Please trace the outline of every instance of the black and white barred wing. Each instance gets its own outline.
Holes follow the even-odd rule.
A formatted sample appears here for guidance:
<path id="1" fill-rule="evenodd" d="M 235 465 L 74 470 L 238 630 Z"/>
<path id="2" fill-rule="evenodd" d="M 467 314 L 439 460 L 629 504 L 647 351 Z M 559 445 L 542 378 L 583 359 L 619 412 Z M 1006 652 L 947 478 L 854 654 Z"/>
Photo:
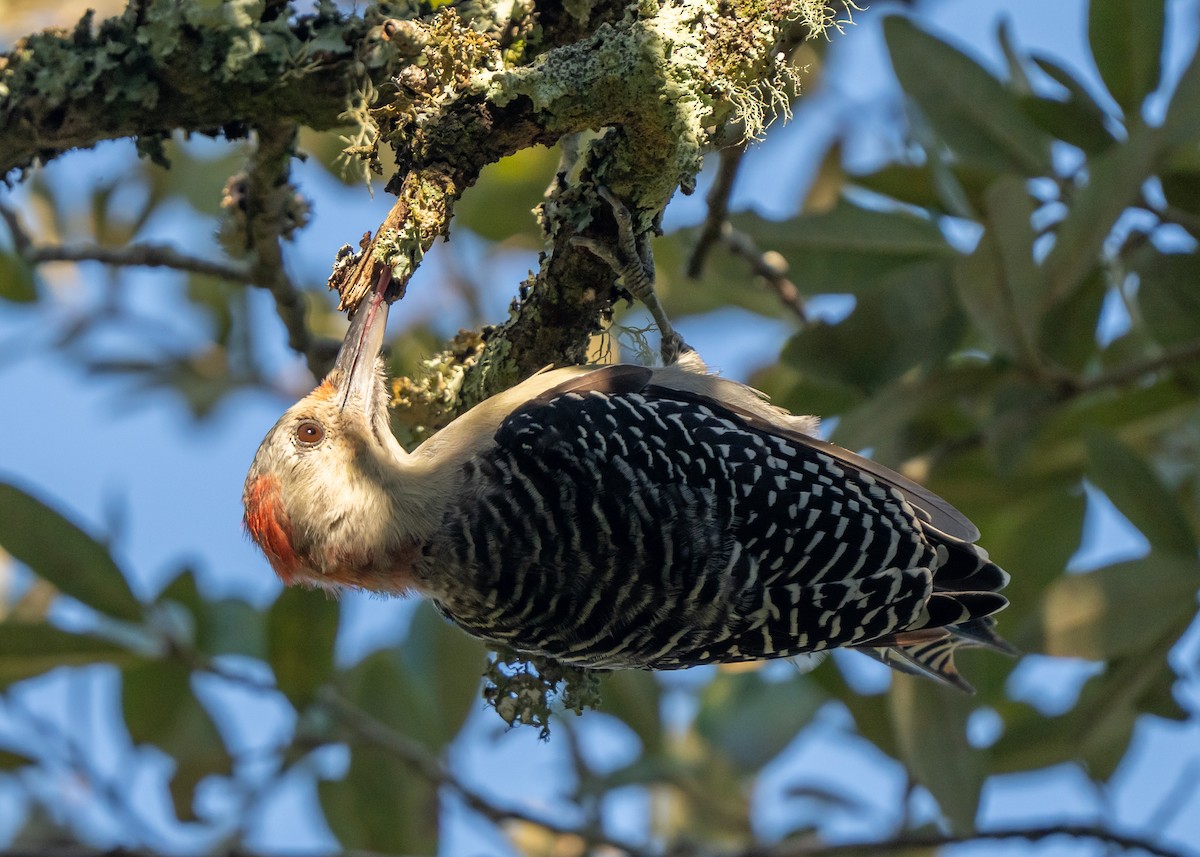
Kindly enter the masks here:
<path id="1" fill-rule="evenodd" d="M 473 632 L 521 650 L 536 651 L 591 666 L 671 668 L 706 663 L 781 657 L 840 646 L 905 643 L 916 631 L 969 620 L 1004 605 L 1000 595 L 971 604 L 939 593 L 938 572 L 966 548 L 952 538 L 950 548 L 926 534 L 912 504 L 895 485 L 805 437 L 792 436 L 694 394 L 652 385 L 649 370 L 618 366 L 586 375 L 513 413 L 496 433 L 495 446 L 471 462 L 467 484 L 480 486 L 472 500 L 455 509 L 450 561 L 468 568 L 486 597 L 481 604 L 445 602 L 446 612 Z M 978 574 L 979 555 L 968 551 L 971 573 Z"/>

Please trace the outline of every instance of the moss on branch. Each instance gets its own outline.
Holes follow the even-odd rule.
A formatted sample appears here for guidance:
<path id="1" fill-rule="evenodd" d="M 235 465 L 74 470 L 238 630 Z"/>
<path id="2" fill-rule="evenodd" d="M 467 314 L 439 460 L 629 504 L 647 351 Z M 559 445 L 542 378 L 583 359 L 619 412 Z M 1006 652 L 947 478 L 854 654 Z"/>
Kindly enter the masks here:
<path id="1" fill-rule="evenodd" d="M 320 3 L 316 14 L 290 19 L 259 0 L 229 0 L 219 4 L 162 0 L 133 0 L 122 15 L 96 23 L 89 12 L 73 30 L 52 30 L 24 37 L 0 58 L 0 176 L 48 160 L 72 148 L 87 147 L 105 139 L 135 138 L 153 153 L 153 142 L 174 130 L 243 136 L 250 125 L 260 122 L 290 122 L 322 130 L 338 125 L 350 92 L 364 78 L 381 83 L 395 76 L 407 59 L 379 37 L 379 16 L 344 16 L 330 3 Z"/>
<path id="2" fill-rule="evenodd" d="M 540 212 L 547 245 L 537 273 L 523 285 L 506 323 L 484 331 L 482 347 L 474 350 L 454 349 L 429 362 L 430 370 L 446 377 L 403 382 L 404 400 L 429 430 L 549 363 L 583 362 L 589 337 L 600 328 L 621 296 L 611 268 L 571 242 L 577 235 L 612 236 L 610 208 L 595 191 L 605 185 L 626 202 L 642 235 L 655 231 L 663 210 L 677 187 L 689 192 L 705 153 L 729 138 L 728 127 L 737 126 L 741 135 L 757 135 L 775 113 L 786 112 L 793 77 L 781 47 L 792 42 L 798 29 L 815 32 L 829 17 L 826 5 L 792 0 L 643 0 L 618 19 L 606 19 L 580 40 L 553 47 L 527 65 L 511 65 L 497 35 L 482 37 L 457 23 L 448 9 L 421 34 L 429 57 L 426 71 L 402 73 L 396 98 L 371 113 L 379 125 L 378 140 L 393 144 L 400 169 L 389 185 L 411 212 L 421 212 L 403 200 L 415 177 L 430 173 L 451 177 L 435 209 L 444 218 L 425 218 L 426 226 L 409 233 L 418 259 L 447 228 L 454 202 L 488 163 L 536 143 L 550 143 L 588 131 L 600 131 L 561 172 Z M 375 280 L 372 275 L 356 282 L 333 283 L 353 307 Z M 446 389 L 459 391 L 456 400 L 445 397 Z M 430 399 L 420 400 L 420 390 L 432 391 Z"/>

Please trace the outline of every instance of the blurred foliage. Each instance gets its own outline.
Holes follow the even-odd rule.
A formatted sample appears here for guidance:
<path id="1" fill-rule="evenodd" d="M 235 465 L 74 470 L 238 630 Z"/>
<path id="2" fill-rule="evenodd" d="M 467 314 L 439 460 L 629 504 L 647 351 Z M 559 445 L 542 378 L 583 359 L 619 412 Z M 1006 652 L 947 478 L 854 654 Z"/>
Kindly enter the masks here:
<path id="1" fill-rule="evenodd" d="M 852 295 L 854 311 L 840 320 L 798 319 L 741 257 L 718 245 L 697 281 L 680 274 L 700 231 L 668 233 L 655 246 L 665 304 L 674 316 L 699 315 L 733 305 L 798 326 L 779 358 L 753 380 L 781 406 L 837 418 L 833 439 L 896 467 L 950 499 L 978 524 L 991 555 L 1014 574 L 1001 630 L 1026 651 L 1087 660 L 1098 667 L 1066 710 L 1049 715 L 1010 693 L 1011 663 L 988 653 L 966 656 L 975 698 L 899 676 L 887 692 L 856 693 L 837 665 L 821 665 L 813 673 L 729 670 L 684 685 L 638 672 L 604 676 L 601 712 L 625 725 L 640 747 L 635 758 L 615 768 L 593 769 L 581 752 L 566 797 L 585 810 L 631 785 L 649 790 L 653 832 L 669 841 L 748 846 L 754 786 L 763 771 L 830 709 L 848 712 L 853 734 L 899 764 L 934 797 L 948 825 L 970 831 L 988 778 L 1071 762 L 1102 787 L 1126 757 L 1134 728 L 1142 718 L 1195 719 L 1176 696 L 1179 673 L 1168 655 L 1196 615 L 1200 513 L 1200 64 L 1192 57 L 1156 121 L 1148 120 L 1147 97 L 1162 90 L 1162 5 L 1092 0 L 1087 34 L 1106 95 L 1050 57 L 1026 54 L 1003 28 L 998 34 L 1008 66 L 1003 77 L 906 18 L 887 18 L 883 32 L 908 107 L 909 142 L 894 160 L 866 174 L 823 174 L 837 200 L 779 222 L 740 212 L 731 221 L 759 247 L 782 255 L 801 296 Z M 430 853 L 437 848 L 439 809 L 453 791 L 343 727 L 322 696 L 331 689 L 378 722 L 444 758 L 477 707 L 483 650 L 422 605 L 404 641 L 350 664 L 334 660 L 340 605 L 308 592 L 286 591 L 264 614 L 240 599 L 209 597 L 185 569 L 151 600 L 135 598 L 107 545 L 23 489 L 0 484 L 0 545 L 40 580 L 0 613 L 0 685 L 8 695 L 26 679 L 103 662 L 120 668 L 122 720 L 134 745 L 157 747 L 174 765 L 169 797 L 179 820 L 197 819 L 196 789 L 206 780 L 239 784 L 233 793 L 262 794 L 327 748 L 349 748 L 347 770 L 318 784 L 324 816 L 343 847 L 382 853 Z M 181 338 L 122 302 L 123 279 L 114 274 L 95 278 L 103 293 L 97 307 L 66 325 L 56 345 L 94 371 L 125 373 L 144 388 L 172 388 L 201 416 L 239 387 L 281 385 L 258 366 L 245 288 L 190 274 L 181 294 L 207 332 Z M 172 170 L 141 164 L 95 185 L 80 217 L 66 190 L 31 180 L 24 226 L 42 242 L 85 239 L 116 246 L 139 238 L 164 206 L 181 203 L 211 227 L 224 181 L 240 165 L 237 151 L 214 160 L 176 142 L 167 147 Z M 558 163 L 556 152 L 536 149 L 493 166 L 463 200 L 456 224 L 497 245 L 538 247 L 534 206 Z M 263 787 L 222 731 L 213 695 L 195 693 L 199 676 L 262 696 L 298 717 Z M 1067 569 L 1083 537 L 1087 486 L 1104 494 L 1149 541 L 1148 555 L 1094 569 Z M 856 799 L 825 786 L 817 773 L 787 785 L 801 835 L 828 814 L 863 812 Z M 12 246 L 0 252 L 0 300 L 25 304 L 52 301 L 53 273 L 29 267 Z M 0 732 L 0 773 L 60 764 L 48 747 L 10 746 Z M 394 365 L 412 366 L 452 332 L 425 326 L 396 344 Z M 89 347 L 97 328 L 129 329 L 139 346 L 126 359 Z M 969 741 L 968 718 L 981 707 L 996 712 L 1002 728 L 991 743 Z M 45 605 L 47 590 L 86 606 L 89 621 L 64 623 Z M 512 826 L 514 840 L 530 853 L 572 853 L 561 839 L 531 836 Z M 305 148 L 335 173 L 336 136 L 305 133 Z M 331 305 L 312 292 L 313 329 L 330 328 Z M 478 308 L 478 285 L 463 276 L 463 299 Z M 687 697 L 686 715 L 666 702 L 670 695 Z M 247 798 L 230 812 L 251 814 L 256 802 Z M 202 234 L 196 251 L 218 252 Z M 223 831 L 229 819 L 200 818 Z"/>

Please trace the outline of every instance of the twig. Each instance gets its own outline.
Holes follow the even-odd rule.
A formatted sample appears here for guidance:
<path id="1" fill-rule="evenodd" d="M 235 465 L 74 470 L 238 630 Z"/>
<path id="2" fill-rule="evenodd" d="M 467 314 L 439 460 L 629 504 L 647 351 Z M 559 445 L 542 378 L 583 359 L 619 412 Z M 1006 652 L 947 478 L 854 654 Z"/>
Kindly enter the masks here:
<path id="1" fill-rule="evenodd" d="M 513 821 L 534 825 L 555 835 L 582 838 L 591 845 L 605 846 L 633 857 L 648 857 L 648 853 L 631 844 L 588 830 L 567 826 L 519 808 L 499 806 L 467 786 L 442 764 L 436 756 L 420 743 L 383 723 L 327 687 L 319 695 L 319 701 L 357 738 L 395 757 L 434 785 L 450 789 L 470 808 L 495 824 Z"/>
<path id="2" fill-rule="evenodd" d="M 760 251 L 748 234 L 736 229 L 729 222 L 725 222 L 721 230 L 721 240 L 731 251 L 748 262 L 754 274 L 763 278 L 776 293 L 784 306 L 792 312 L 803 326 L 811 324 L 804 299 L 795 285 L 787 276 L 788 270 L 786 262 L 780 254 Z"/>
<path id="3" fill-rule="evenodd" d="M 164 267 L 184 272 L 201 274 L 235 282 L 253 283 L 250 272 L 241 266 L 185 255 L 166 245 L 135 244 L 122 247 L 111 247 L 96 245 L 84 245 L 32 246 L 20 255 L 32 264 L 94 261 L 113 266 L 130 267 Z"/>
<path id="4" fill-rule="evenodd" d="M 248 268 L 235 264 L 204 259 L 183 254 L 168 245 L 136 244 L 119 247 L 95 245 L 53 245 L 37 246 L 24 228 L 17 213 L 7 206 L 0 204 L 0 217 L 8 228 L 15 252 L 31 265 L 59 262 L 78 262 L 93 261 L 119 267 L 164 267 L 187 272 L 202 274 L 241 283 L 252 282 L 252 275 Z"/>
<path id="5" fill-rule="evenodd" d="M 289 347 L 304 356 L 312 374 L 319 379 L 328 370 L 329 356 L 318 352 L 306 321 L 306 308 L 303 296 L 286 274 L 280 242 L 298 226 L 295 192 L 289 181 L 291 159 L 294 154 L 297 126 L 289 121 L 256 127 L 256 144 L 246 169 L 242 214 L 245 218 L 244 233 L 253 283 L 269 290 L 274 298 L 277 312 L 287 331 Z"/>
<path id="6" fill-rule="evenodd" d="M 1200 339 L 1166 348 L 1160 354 L 1123 364 L 1089 378 L 1077 379 L 1068 382 L 1068 394 L 1079 395 L 1092 392 L 1108 387 L 1119 387 L 1135 382 L 1152 373 L 1200 359 Z"/>
<path id="7" fill-rule="evenodd" d="M 723 229 L 727 226 L 729 203 L 735 180 L 746 150 L 745 143 L 721 151 L 717 173 L 713 185 L 706 198 L 708 213 L 687 265 L 686 273 L 689 278 L 698 279 L 702 274 L 705 261 L 714 244 L 721 238 Z"/>
<path id="8" fill-rule="evenodd" d="M 881 841 L 817 846 L 798 844 L 752 849 L 741 853 L 741 857 L 839 857 L 843 855 L 868 854 L 875 855 L 924 850 L 969 843 L 1018 839 L 1033 843 L 1061 836 L 1076 839 L 1087 839 L 1118 847 L 1127 851 L 1141 851 L 1156 857 L 1195 857 L 1194 852 L 1169 848 L 1135 835 L 1121 833 L 1097 826 L 1064 824 L 1049 826 L 1007 830 L 983 831 L 958 835 L 939 835 L 904 837 Z"/>

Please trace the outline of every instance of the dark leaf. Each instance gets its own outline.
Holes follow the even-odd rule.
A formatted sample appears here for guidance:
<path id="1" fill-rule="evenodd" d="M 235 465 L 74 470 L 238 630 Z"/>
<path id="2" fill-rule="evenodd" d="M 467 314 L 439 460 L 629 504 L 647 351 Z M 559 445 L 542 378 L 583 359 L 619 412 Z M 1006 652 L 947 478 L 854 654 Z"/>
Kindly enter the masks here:
<path id="1" fill-rule="evenodd" d="M 435 853 L 438 813 L 437 788 L 400 760 L 379 748 L 363 744 L 353 747 L 350 768 L 345 780 L 320 783 L 319 792 L 326 817 L 344 849 L 363 849 L 379 853 L 410 854 Z M 436 680 L 418 680 L 406 666 L 398 649 L 374 652 L 341 677 L 342 692 L 355 705 L 379 721 L 425 745 L 432 755 L 457 732 L 458 723 L 442 722 L 437 706 Z M 479 683 L 480 664 L 475 662 L 474 683 Z"/>
<path id="2" fill-rule="evenodd" d="M 1088 155 L 1101 153 L 1116 141 L 1104 122 L 1106 114 L 1087 90 L 1068 69 L 1047 57 L 1036 56 L 1032 58 L 1040 69 L 1066 90 L 1066 100 L 1029 95 L 1021 99 L 1021 105 L 1034 121 L 1052 136 L 1076 146 Z"/>
<path id="3" fill-rule="evenodd" d="M 1039 325 L 1038 345 L 1043 355 L 1054 364 L 1079 373 L 1094 364 L 1099 350 L 1096 333 L 1107 290 L 1107 280 L 1103 270 L 1097 265 L 1084 279 L 1073 293 L 1047 309 Z"/>
<path id="4" fill-rule="evenodd" d="M 846 386 L 864 392 L 873 392 L 913 368 L 935 365 L 958 347 L 964 330 L 964 318 L 952 296 L 948 266 L 943 262 L 930 262 L 898 271 L 885 283 L 860 298 L 850 317 L 835 325 L 819 323 L 795 335 L 785 347 L 783 359 L 792 368 L 821 383 Z"/>
<path id="5" fill-rule="evenodd" d="M 663 747 L 663 730 L 660 713 L 661 689 L 652 672 L 638 670 L 619 670 L 602 675 L 600 695 L 602 701 L 601 710 L 621 720 L 636 733 L 642 744 L 643 754 L 650 755 L 658 753 Z"/>
<path id="6" fill-rule="evenodd" d="M 975 706 L 970 697 L 956 690 L 942 687 L 917 677 L 896 674 L 890 698 L 901 757 L 916 779 L 931 792 L 954 830 L 963 832 L 972 830 L 986 773 L 983 754 L 969 745 L 966 735 L 966 720 Z"/>
<path id="7" fill-rule="evenodd" d="M 37 759 L 24 753 L 4 749 L 0 749 L 0 771 L 13 771 L 25 767 L 32 766 L 37 764 Z"/>
<path id="8" fill-rule="evenodd" d="M 1115 145 L 1090 160 L 1087 185 L 1075 193 L 1067 216 L 1057 228 L 1055 242 L 1043 265 L 1046 273 L 1049 305 L 1069 299 L 1086 280 L 1097 263 L 1104 244 L 1118 218 L 1131 206 L 1140 201 L 1144 182 L 1154 173 L 1162 153 L 1161 136 L 1138 126 L 1133 130 L 1128 141 L 1122 145 Z"/>
<path id="9" fill-rule="evenodd" d="M 1160 345 L 1171 345 L 1200 340 L 1200 256 L 1194 253 L 1178 254 L 1163 254 L 1153 251 L 1141 258 L 1135 267 L 1140 279 L 1137 295 L 1137 301 L 1147 328 Z"/>
<path id="10" fill-rule="evenodd" d="M 956 254 L 932 220 L 901 211 L 884 211 L 862 208 L 843 199 L 829 212 L 801 216 L 785 221 L 769 221 L 752 214 L 736 215 L 733 220 L 735 226 L 753 236 L 762 250 L 775 250 L 787 258 L 790 269 L 789 276 L 803 294 L 847 293 L 861 295 L 888 281 L 889 276 L 902 269 L 940 259 L 954 258 Z"/>
<path id="11" fill-rule="evenodd" d="M 303 708 L 313 701 L 317 691 L 331 676 L 333 669 L 334 647 L 339 621 L 339 605 L 322 593 L 287 587 L 272 606 L 267 617 L 267 643 L 268 661 L 274 672 L 279 689 L 299 708 Z"/>
<path id="12" fill-rule="evenodd" d="M 239 654 L 257 658 L 265 657 L 265 631 L 263 614 L 246 601 L 230 598 L 208 601 L 202 598 L 196 587 L 195 577 L 191 569 L 185 569 L 161 592 L 156 601 L 172 601 L 186 608 L 192 617 L 195 628 L 195 646 L 199 651 L 209 655 Z"/>
<path id="13" fill-rule="evenodd" d="M 962 162 L 1000 172 L 1015 172 L 1028 176 L 1047 175 L 1051 169 L 1049 139 L 1023 112 L 1015 96 L 973 59 L 900 17 L 888 17 L 884 23 L 884 31 L 896 73 L 905 92 L 914 100 L 937 134 Z"/>
<path id="14" fill-rule="evenodd" d="M 536 147 L 524 149 L 485 168 L 478 180 L 455 205 L 455 220 L 457 225 L 464 226 L 481 236 L 493 241 L 514 241 L 517 245 L 529 248 L 541 248 L 541 231 L 533 209 L 542 202 L 546 190 L 558 167 L 560 159 L 558 149 Z"/>
<path id="15" fill-rule="evenodd" d="M 987 212 L 986 231 L 974 252 L 955 266 L 955 284 L 960 300 L 975 324 L 1006 357 L 1023 364 L 1036 365 L 1038 361 L 1035 347 L 1037 327 L 1044 297 L 1041 274 L 1033 259 L 1033 231 L 1030 220 L 1034 207 L 1023 180 L 1013 177 L 1005 177 L 992 184 L 986 195 Z"/>
<path id="16" fill-rule="evenodd" d="M 992 172 L 977 169 L 964 164 L 944 165 L 939 163 L 919 166 L 892 163 L 873 173 L 848 177 L 851 184 L 906 204 L 928 209 L 933 213 L 972 218 L 983 206 L 983 193 L 994 177 Z"/>
<path id="17" fill-rule="evenodd" d="M 1193 54 L 1176 87 L 1163 124 L 1163 131 L 1166 138 L 1172 143 L 1189 147 L 1193 146 L 1196 135 L 1200 132 L 1200 51 Z"/>
<path id="18" fill-rule="evenodd" d="M 1196 538 L 1177 498 L 1170 493 L 1146 461 L 1130 447 L 1112 435 L 1097 430 L 1089 434 L 1087 442 L 1089 466 L 1088 475 L 1116 506 L 1146 537 L 1154 548 L 1181 557 L 1194 558 L 1197 551 Z"/>
<path id="19" fill-rule="evenodd" d="M 701 707 L 695 722 L 695 730 L 716 751 L 720 753 L 742 772 L 755 772 L 781 752 L 810 720 L 827 697 L 818 684 L 801 674 L 784 681 L 765 681 L 758 670 L 721 673 L 701 694 Z"/>
<path id="20" fill-rule="evenodd" d="M 1159 176 L 1164 195 L 1170 205 L 1193 214 L 1200 214 L 1200 164 L 1183 168 L 1175 167 L 1174 162 L 1171 168 L 1162 171 Z"/>
<path id="21" fill-rule="evenodd" d="M 1055 138 L 1075 146 L 1087 154 L 1094 155 L 1104 151 L 1114 143 L 1114 139 L 1105 126 L 1103 115 L 1094 113 L 1074 101 L 1062 101 L 1033 95 L 1020 97 L 1019 102 L 1022 110 L 1045 132 Z"/>
<path id="22" fill-rule="evenodd" d="M 170 756 L 176 765 L 169 787 L 177 816 L 181 820 L 194 820 L 192 805 L 195 788 L 201 780 L 210 775 L 228 776 L 233 768 L 225 745 L 210 716 L 192 692 L 190 684 L 190 670 L 183 664 L 173 661 L 154 661 L 124 670 L 122 696 L 124 719 L 132 740 L 138 744 L 152 744 Z"/>
<path id="23" fill-rule="evenodd" d="M 871 448 L 873 457 L 892 466 L 971 432 L 974 428 L 973 415 L 964 411 L 977 399 L 986 396 L 998 374 L 993 366 L 979 361 L 936 368 L 926 375 L 906 374 L 896 379 L 860 404 L 843 412 L 833 438 L 836 442 L 853 450 Z"/>
<path id="24" fill-rule="evenodd" d="M 1193 558 L 1154 554 L 1144 558 L 1098 569 L 1088 573 L 1065 576 L 1050 587 L 1042 603 L 1043 646 L 1046 653 L 1057 656 L 1101 660 L 1145 652 L 1170 632 L 1185 626 L 1196 610 L 1196 594 L 1200 587 L 1200 564 Z"/>
<path id="25" fill-rule="evenodd" d="M 128 663 L 136 659 L 136 655 L 112 642 L 87 635 L 70 633 L 41 622 L 18 622 L 9 620 L 0 623 L 0 687 L 41 674 L 61 666 L 80 666 L 95 663 Z"/>
<path id="26" fill-rule="evenodd" d="M 686 262 L 701 231 L 697 228 L 679 230 L 652 242 L 657 275 L 655 287 L 669 316 L 675 318 L 701 314 L 733 306 L 739 307 L 769 318 L 794 317 L 775 292 L 756 276 L 747 260 L 735 254 L 723 244 L 715 245 L 708 254 L 702 277 L 694 280 L 685 275 Z"/>
<path id="27" fill-rule="evenodd" d="M 62 592 L 101 612 L 118 619 L 139 621 L 143 608 L 131 591 L 125 577 L 111 556 L 107 547 L 94 539 L 55 510 L 20 489 L 0 482 L 0 546 Z"/>
<path id="28" fill-rule="evenodd" d="M 406 703 L 410 707 L 425 700 L 430 704 L 424 715 L 425 725 L 417 734 L 427 745 L 438 746 L 449 743 L 461 728 L 471 710 L 479 705 L 481 677 L 486 658 L 483 645 L 454 626 L 438 613 L 429 602 L 423 601 L 418 607 L 406 639 L 397 649 L 397 654 L 406 674 L 405 680 L 416 686 Z M 425 688 L 423 693 L 416 692 L 415 688 Z"/>
<path id="29" fill-rule="evenodd" d="M 1146 96 L 1155 89 L 1159 81 L 1166 5 L 1160 2 L 1138 2 L 1134 0 L 1092 0 L 1089 4 L 1088 37 L 1095 62 L 1110 93 L 1131 120 L 1140 115 L 1140 107 Z"/>
<path id="30" fill-rule="evenodd" d="M 437 852 L 439 808 L 437 788 L 425 779 L 378 749 L 366 745 L 352 748 L 349 770 L 343 780 L 318 783 L 319 798 L 326 819 L 344 851 L 381 854 L 433 854 Z"/>
<path id="31" fill-rule="evenodd" d="M 35 301 L 37 297 L 36 281 L 33 268 L 15 255 L 7 253 L 0 253 L 0 299 L 16 303 L 27 303 Z"/>

